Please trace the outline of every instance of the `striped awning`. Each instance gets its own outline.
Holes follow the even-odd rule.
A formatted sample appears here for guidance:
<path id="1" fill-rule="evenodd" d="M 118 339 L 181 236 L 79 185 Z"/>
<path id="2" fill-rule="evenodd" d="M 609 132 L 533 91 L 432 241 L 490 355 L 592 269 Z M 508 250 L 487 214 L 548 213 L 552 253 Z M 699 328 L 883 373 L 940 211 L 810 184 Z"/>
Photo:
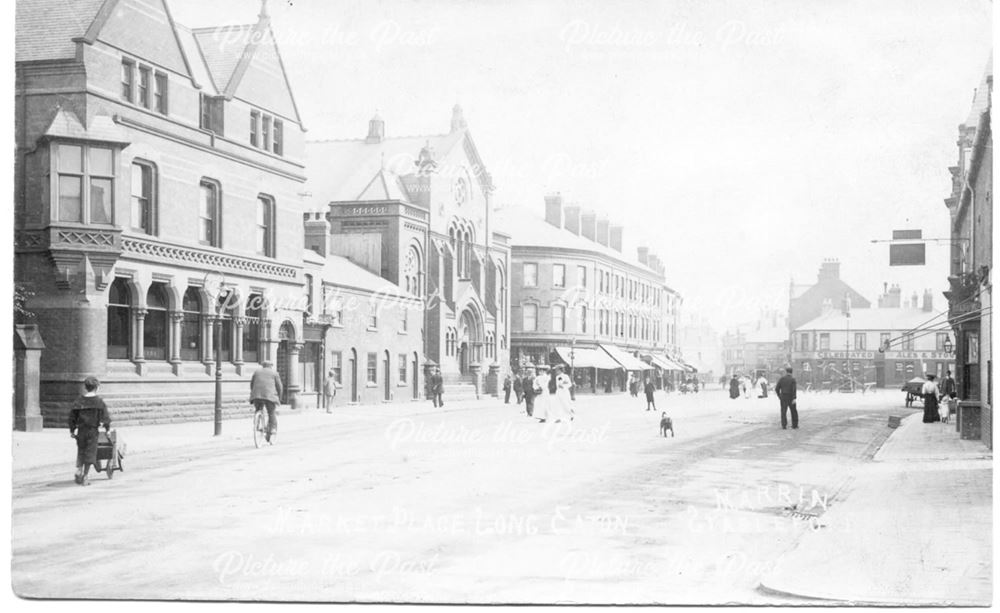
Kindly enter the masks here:
<path id="1" fill-rule="evenodd" d="M 660 356 L 653 354 L 648 355 L 648 356 L 653 364 L 664 370 L 671 371 L 684 371 L 683 367 L 664 356 Z"/>
<path id="2" fill-rule="evenodd" d="M 652 370 L 652 367 L 632 355 L 628 352 L 612 345 L 605 345 L 601 344 L 600 347 L 604 350 L 627 371 L 639 371 Z"/>

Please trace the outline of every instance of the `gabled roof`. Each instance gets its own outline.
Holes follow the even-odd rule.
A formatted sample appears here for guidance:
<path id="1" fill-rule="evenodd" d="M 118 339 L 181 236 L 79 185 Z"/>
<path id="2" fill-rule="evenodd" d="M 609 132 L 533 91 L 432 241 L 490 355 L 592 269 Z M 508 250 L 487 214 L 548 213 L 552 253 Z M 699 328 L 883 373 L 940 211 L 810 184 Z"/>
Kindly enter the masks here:
<path id="1" fill-rule="evenodd" d="M 58 108 L 43 136 L 51 138 L 64 138 L 127 144 L 131 142 L 125 130 L 106 115 L 96 115 L 92 118 L 88 127 L 84 127 L 75 113 Z"/>
<path id="2" fill-rule="evenodd" d="M 345 257 L 331 254 L 326 256 L 322 274 L 323 281 L 330 285 L 359 289 L 383 296 L 391 296 L 403 298 L 415 298 L 397 285 L 369 271 Z"/>
<path id="3" fill-rule="evenodd" d="M 422 148 L 429 144 L 441 159 L 466 138 L 465 129 L 448 134 L 411 136 L 384 139 L 380 142 L 371 143 L 363 139 L 312 141 L 306 143 L 307 173 L 310 177 L 306 188 L 312 195 L 313 201 L 319 206 L 332 202 L 348 202 L 357 200 L 384 169 L 386 176 L 405 175 L 416 170 L 415 163 Z"/>
<path id="4" fill-rule="evenodd" d="M 201 52 L 206 68 L 211 77 L 217 91 L 221 93 L 226 91 L 235 70 L 249 41 L 255 26 L 249 23 L 248 25 L 228 25 L 221 27 L 207 27 L 192 29 L 191 32 Z"/>
<path id="5" fill-rule="evenodd" d="M 384 169 L 380 169 L 360 194 L 352 200 L 361 201 L 390 201 L 395 200 L 409 203 L 410 199 L 405 187 L 398 175 L 389 172 Z"/>
<path id="6" fill-rule="evenodd" d="M 795 329 L 796 332 L 809 331 L 846 330 L 849 326 L 852 331 L 907 331 L 917 329 L 940 329 L 941 332 L 950 330 L 945 312 L 908 308 L 871 308 L 852 310 L 849 319 L 838 309 L 818 317 Z"/>
<path id="7" fill-rule="evenodd" d="M 810 286 L 795 299 L 803 298 L 811 294 L 817 293 L 826 296 L 831 295 L 835 295 L 841 298 L 846 294 L 850 295 L 852 308 L 861 309 L 871 308 L 871 302 L 841 279 L 827 279 L 820 283 Z M 839 303 L 835 303 L 834 306 L 839 307 Z"/>
<path id="8" fill-rule="evenodd" d="M 73 39 L 83 37 L 93 22 L 105 0 L 16 0 L 15 19 L 15 62 L 46 60 L 68 60 L 75 58 L 76 44 Z"/>

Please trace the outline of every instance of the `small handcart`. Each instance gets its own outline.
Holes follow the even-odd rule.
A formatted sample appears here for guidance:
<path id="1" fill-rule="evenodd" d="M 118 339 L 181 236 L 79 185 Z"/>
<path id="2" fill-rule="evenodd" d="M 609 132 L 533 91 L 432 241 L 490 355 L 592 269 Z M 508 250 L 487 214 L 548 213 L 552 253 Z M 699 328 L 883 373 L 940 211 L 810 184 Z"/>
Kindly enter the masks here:
<path id="1" fill-rule="evenodd" d="M 916 402 L 923 403 L 923 397 L 922 390 L 925 380 L 919 377 L 915 377 L 904 384 L 901 389 L 906 394 L 905 405 L 907 407 L 911 407 Z"/>
<path id="2" fill-rule="evenodd" d="M 119 441 L 116 430 L 112 430 L 109 432 L 99 432 L 98 437 L 97 460 L 94 468 L 99 472 L 106 472 L 108 478 L 113 479 L 114 471 L 123 471 L 124 443 Z"/>

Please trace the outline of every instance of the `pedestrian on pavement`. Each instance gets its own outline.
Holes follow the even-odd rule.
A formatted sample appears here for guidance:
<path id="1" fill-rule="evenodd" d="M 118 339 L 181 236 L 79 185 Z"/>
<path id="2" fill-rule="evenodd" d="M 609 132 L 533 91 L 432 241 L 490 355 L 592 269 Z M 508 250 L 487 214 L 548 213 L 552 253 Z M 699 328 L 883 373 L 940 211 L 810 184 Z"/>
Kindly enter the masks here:
<path id="1" fill-rule="evenodd" d="M 251 380 L 251 395 L 250 400 L 257 410 L 266 409 L 268 417 L 268 426 L 265 438 L 268 443 L 272 435 L 277 430 L 277 424 L 275 408 L 280 403 L 283 387 L 280 376 L 273 368 L 273 363 L 269 360 L 263 360 L 261 366 L 253 374 Z"/>
<path id="2" fill-rule="evenodd" d="M 506 373 L 503 384 L 504 396 L 504 403 L 509 404 L 510 397 L 512 389 L 512 381 L 510 373 Z"/>
<path id="3" fill-rule="evenodd" d="M 543 423 L 546 422 L 549 413 L 550 395 L 549 386 L 550 378 L 547 365 L 539 365 L 537 368 L 538 373 L 533 382 L 534 390 L 535 394 L 533 416 Z M 552 392 L 554 395 L 554 388 Z"/>
<path id="4" fill-rule="evenodd" d="M 952 392 L 946 400 L 940 404 L 939 411 L 942 423 L 950 423 L 950 414 L 957 414 L 959 402 L 956 392 Z"/>
<path id="5" fill-rule="evenodd" d="M 921 390 L 924 402 L 924 408 L 923 423 L 932 423 L 941 421 L 938 409 L 938 398 L 940 393 L 936 381 L 936 376 L 933 374 L 927 374 L 925 383 L 923 385 Z"/>
<path id="6" fill-rule="evenodd" d="M 434 373 L 431 379 L 431 383 L 432 399 L 436 408 L 443 407 L 443 390 L 444 392 L 443 378 L 439 367 L 434 369 Z"/>
<path id="7" fill-rule="evenodd" d="M 953 394 L 957 395 L 957 385 L 950 370 L 947 370 L 945 378 L 942 382 L 941 389 L 942 397 L 949 397 Z"/>
<path id="8" fill-rule="evenodd" d="M 751 394 L 752 384 L 750 377 L 745 374 L 741 379 L 741 390 L 745 399 L 750 399 Z"/>
<path id="9" fill-rule="evenodd" d="M 76 398 L 71 408 L 69 418 L 69 428 L 71 437 L 76 439 L 77 445 L 76 471 L 74 479 L 77 484 L 85 486 L 90 485 L 88 477 L 90 468 L 97 463 L 97 455 L 99 428 L 103 424 L 106 433 L 110 428 L 111 421 L 105 403 L 96 393 L 99 386 L 99 380 L 92 376 L 86 378 L 83 383 L 84 393 Z"/>
<path id="10" fill-rule="evenodd" d="M 768 398 L 768 387 L 769 383 L 765 375 L 762 374 L 757 383 L 760 390 L 760 394 L 757 398 Z"/>
<path id="11" fill-rule="evenodd" d="M 638 392 L 637 389 L 638 385 L 634 374 L 630 372 L 628 382 L 628 389 L 631 396 L 636 397 Z"/>
<path id="12" fill-rule="evenodd" d="M 740 384 L 735 372 L 729 382 L 729 394 L 731 399 L 737 399 L 740 395 Z"/>
<path id="13" fill-rule="evenodd" d="M 785 367 L 786 374 L 781 377 L 775 387 L 774 390 L 779 399 L 781 423 L 783 429 L 787 428 L 787 413 L 790 408 L 791 413 L 792 429 L 798 429 L 798 415 L 796 403 L 797 391 L 797 385 L 796 381 L 792 375 L 792 367 Z"/>
<path id="14" fill-rule="evenodd" d="M 520 372 L 515 374 L 512 386 L 515 394 L 517 405 L 521 404 L 524 394 L 523 380 Z"/>
<path id="15" fill-rule="evenodd" d="M 645 381 L 644 389 L 647 405 L 646 411 L 654 410 L 656 409 L 655 405 L 654 394 L 655 389 L 651 380 L 647 378 Z"/>
<path id="16" fill-rule="evenodd" d="M 535 374 L 533 369 L 529 368 L 525 370 L 525 375 L 521 383 L 523 396 L 525 404 L 526 413 L 529 417 L 533 417 L 534 405 L 534 400 L 536 396 L 535 385 L 534 378 Z"/>
<path id="17" fill-rule="evenodd" d="M 549 413 L 550 411 L 549 419 L 557 423 L 564 421 L 573 421 L 574 415 L 570 390 L 573 385 L 572 381 L 568 375 L 564 371 L 564 366 L 558 365 L 553 368 L 552 378 L 550 380 L 550 391 L 554 380 L 555 392 L 550 396 Z"/>
<path id="18" fill-rule="evenodd" d="M 332 412 L 333 400 L 337 392 L 337 383 L 334 370 L 330 369 L 328 373 L 323 385 L 324 399 L 324 406 L 327 414 Z"/>

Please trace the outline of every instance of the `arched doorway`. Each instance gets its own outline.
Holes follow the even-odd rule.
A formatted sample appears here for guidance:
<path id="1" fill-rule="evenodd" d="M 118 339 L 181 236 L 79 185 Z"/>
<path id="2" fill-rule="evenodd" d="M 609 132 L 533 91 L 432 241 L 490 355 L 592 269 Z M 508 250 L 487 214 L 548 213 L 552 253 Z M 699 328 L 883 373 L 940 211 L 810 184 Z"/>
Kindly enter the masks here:
<path id="1" fill-rule="evenodd" d="M 470 365 L 481 361 L 481 354 L 483 330 L 479 319 L 472 309 L 468 308 L 463 311 L 459 321 L 458 334 L 459 343 L 458 356 L 458 364 L 461 375 L 466 375 L 470 373 Z"/>
<path id="2" fill-rule="evenodd" d="M 294 342 L 295 335 L 294 328 L 290 322 L 286 321 L 280 326 L 278 335 L 279 341 L 277 352 L 275 366 L 283 384 L 282 388 L 282 392 L 280 400 L 282 404 L 287 404 L 288 392 L 288 387 L 290 379 L 290 364 L 289 355 L 290 343 Z"/>
<path id="3" fill-rule="evenodd" d="M 385 350 L 383 359 L 384 385 L 384 401 L 391 401 L 391 373 L 390 369 L 391 365 L 389 352 Z"/>
<path id="4" fill-rule="evenodd" d="M 350 392 L 351 402 L 356 403 L 359 401 L 358 396 L 358 374 L 357 351 L 353 347 L 351 350 L 350 363 Z"/>

